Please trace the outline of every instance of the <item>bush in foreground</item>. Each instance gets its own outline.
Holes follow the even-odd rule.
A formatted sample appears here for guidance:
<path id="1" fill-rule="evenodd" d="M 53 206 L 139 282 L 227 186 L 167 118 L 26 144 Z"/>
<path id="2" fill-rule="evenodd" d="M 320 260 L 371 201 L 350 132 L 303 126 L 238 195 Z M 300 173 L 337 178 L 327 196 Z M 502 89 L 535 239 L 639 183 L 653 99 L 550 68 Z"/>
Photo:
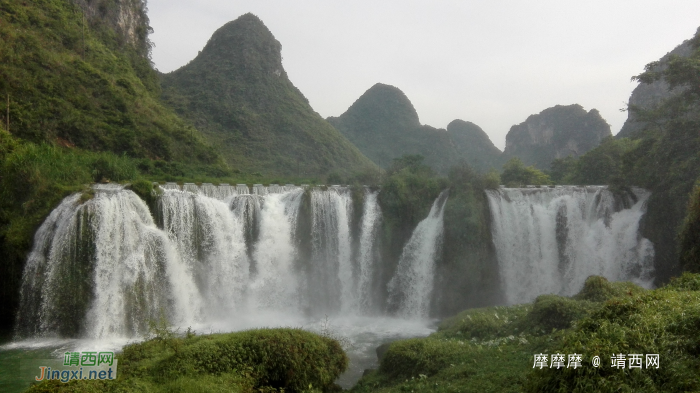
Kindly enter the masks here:
<path id="1" fill-rule="evenodd" d="M 114 381 L 74 381 L 67 383 L 49 381 L 30 387 L 30 392 L 192 392 L 200 391 L 269 392 L 323 392 L 337 390 L 334 382 L 347 367 L 348 358 L 337 341 L 298 329 L 258 329 L 241 332 L 200 336 L 157 338 L 141 343 L 126 346 L 122 354 L 118 355 L 119 363 L 118 379 Z"/>

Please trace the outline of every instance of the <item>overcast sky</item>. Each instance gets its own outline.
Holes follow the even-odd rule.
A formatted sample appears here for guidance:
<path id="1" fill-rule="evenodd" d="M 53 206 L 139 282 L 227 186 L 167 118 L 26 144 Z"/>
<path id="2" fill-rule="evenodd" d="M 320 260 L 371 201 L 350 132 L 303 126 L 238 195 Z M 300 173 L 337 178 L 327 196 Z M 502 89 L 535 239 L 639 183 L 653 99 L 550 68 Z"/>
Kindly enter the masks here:
<path id="1" fill-rule="evenodd" d="M 303 0 L 148 0 L 150 24 L 153 28 L 153 61 L 160 72 L 170 72 L 184 65 L 196 56 L 217 28 L 249 11 L 259 17 L 282 45 L 283 65 L 290 79 L 308 98 L 312 107 L 324 117 L 340 115 L 363 93 L 377 82 L 393 85 L 402 90 L 415 106 L 422 123 L 443 129 L 453 119 L 471 120 L 487 132 L 495 145 L 503 150 L 506 135 L 511 126 L 522 122 L 530 115 L 555 105 L 581 104 L 586 110 L 598 109 L 616 135 L 628 115 L 621 111 L 635 85 L 629 78 L 643 71 L 644 65 L 661 57 L 683 41 L 692 37 L 700 23 L 700 0 L 617 1 L 523 0 L 459 1 Z"/>

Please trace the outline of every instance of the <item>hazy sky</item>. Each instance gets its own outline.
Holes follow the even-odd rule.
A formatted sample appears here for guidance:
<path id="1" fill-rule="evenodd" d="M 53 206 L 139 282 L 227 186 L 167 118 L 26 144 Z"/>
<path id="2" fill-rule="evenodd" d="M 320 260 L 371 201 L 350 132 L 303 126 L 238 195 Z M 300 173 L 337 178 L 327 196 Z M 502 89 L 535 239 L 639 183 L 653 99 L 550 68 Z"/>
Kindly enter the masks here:
<path id="1" fill-rule="evenodd" d="M 700 0 L 615 1 L 525 0 L 442 1 L 320 0 L 148 0 L 153 43 L 153 60 L 160 71 L 169 72 L 184 65 L 195 57 L 217 28 L 249 11 L 260 17 L 282 45 L 283 65 L 291 80 L 306 96 L 314 109 L 324 117 L 341 115 L 362 93 L 378 82 L 396 86 L 406 94 L 416 108 L 422 123 L 443 129 L 453 119 L 471 120 L 485 130 L 498 148 L 504 148 L 506 134 L 512 125 L 521 123 L 530 115 L 557 104 L 580 104 L 587 110 L 597 108 L 616 134 L 627 117 L 623 109 L 635 84 L 629 78 L 641 72 L 646 63 L 656 60 L 693 35 L 700 24 Z"/>

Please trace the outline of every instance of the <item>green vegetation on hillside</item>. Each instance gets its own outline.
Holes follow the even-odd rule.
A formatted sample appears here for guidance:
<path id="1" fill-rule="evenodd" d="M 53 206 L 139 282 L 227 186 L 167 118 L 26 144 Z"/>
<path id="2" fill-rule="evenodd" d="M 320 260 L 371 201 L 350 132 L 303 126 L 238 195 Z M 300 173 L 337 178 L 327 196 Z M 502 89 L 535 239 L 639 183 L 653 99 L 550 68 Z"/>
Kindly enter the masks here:
<path id="1" fill-rule="evenodd" d="M 437 332 L 426 338 L 393 342 L 381 361 L 379 369 L 363 377 L 351 391 L 358 392 L 483 392 L 487 391 L 510 392 L 584 392 L 591 391 L 610 392 L 629 391 L 674 392 L 695 391 L 700 389 L 697 371 L 700 366 L 698 355 L 697 324 L 700 313 L 700 276 L 687 273 L 667 287 L 651 291 L 642 289 L 630 283 L 611 283 L 601 277 L 590 276 L 580 293 L 572 298 L 550 295 L 539 296 L 533 304 L 472 309 L 442 321 Z M 660 368 L 647 368 L 636 369 L 612 367 L 611 355 L 622 353 L 627 360 L 628 354 L 659 354 Z M 552 354 L 564 354 L 564 363 L 561 369 L 550 369 Z M 567 368 L 569 354 L 582 354 L 582 363 L 576 368 Z M 548 354 L 547 367 L 534 367 L 534 355 Z M 592 356 L 600 356 L 602 361 L 599 369 L 592 366 Z"/>
<path id="2" fill-rule="evenodd" d="M 310 107 L 305 97 L 289 80 L 282 66 L 281 45 L 259 18 L 251 14 L 245 14 L 217 30 L 198 56 L 182 68 L 162 76 L 163 98 L 180 114 L 191 121 L 214 145 L 219 146 L 229 164 L 239 170 L 260 172 L 271 175 L 322 176 L 335 172 L 346 176 L 374 168 L 370 161 Z"/>
<path id="3" fill-rule="evenodd" d="M 532 166 L 527 166 L 517 157 L 513 157 L 503 165 L 503 170 L 500 175 L 500 179 L 506 187 L 523 187 L 527 185 L 547 185 L 551 183 L 549 176 Z"/>
<path id="4" fill-rule="evenodd" d="M 259 329 L 234 333 L 197 336 L 192 334 L 181 337 L 163 335 L 142 343 L 127 345 L 118 356 L 118 379 L 108 381 L 73 381 L 66 383 L 54 380 L 41 382 L 31 387 L 28 392 L 204 392 L 220 391 L 248 393 L 257 392 L 327 392 L 340 390 L 333 382 L 347 368 L 348 359 L 338 341 L 298 329 Z"/>
<path id="5" fill-rule="evenodd" d="M 218 156 L 193 127 L 188 125 L 160 103 L 157 76 L 148 59 L 142 56 L 143 49 L 120 44 L 117 34 L 96 20 L 83 18 L 83 11 L 70 0 L 39 0 L 28 2 L 0 0 L 0 81 L 0 93 L 5 101 L 8 94 L 10 101 L 10 130 L 13 135 L 34 142 L 50 142 L 67 146 L 166 160 L 185 160 L 204 163 L 216 163 Z"/>

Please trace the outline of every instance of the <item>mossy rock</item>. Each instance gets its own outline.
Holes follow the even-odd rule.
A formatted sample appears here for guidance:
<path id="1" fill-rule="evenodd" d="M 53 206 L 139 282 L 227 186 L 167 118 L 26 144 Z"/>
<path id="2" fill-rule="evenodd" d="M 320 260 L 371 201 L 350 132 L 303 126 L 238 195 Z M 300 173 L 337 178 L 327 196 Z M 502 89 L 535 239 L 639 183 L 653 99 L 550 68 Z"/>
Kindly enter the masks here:
<path id="1" fill-rule="evenodd" d="M 642 288 L 630 282 L 610 282 L 605 277 L 599 276 L 591 276 L 587 278 L 581 291 L 576 295 L 573 298 L 577 300 L 586 300 L 596 302 L 603 302 L 612 298 L 625 295 L 631 295 L 638 294 L 644 291 Z"/>
<path id="2" fill-rule="evenodd" d="M 532 327 L 543 332 L 547 333 L 553 330 L 558 330 L 570 328 L 574 322 L 583 318 L 598 307 L 594 302 L 583 300 L 576 300 L 569 298 L 550 294 L 537 297 L 532 308 L 527 317 Z"/>
<path id="3" fill-rule="evenodd" d="M 379 372 L 391 378 L 406 378 L 417 377 L 422 374 L 430 376 L 435 374 L 447 366 L 452 355 L 457 355 L 462 349 L 450 342 L 446 341 L 425 338 L 423 339 L 415 339 L 403 340 L 392 343 L 383 358 L 380 365 Z"/>

